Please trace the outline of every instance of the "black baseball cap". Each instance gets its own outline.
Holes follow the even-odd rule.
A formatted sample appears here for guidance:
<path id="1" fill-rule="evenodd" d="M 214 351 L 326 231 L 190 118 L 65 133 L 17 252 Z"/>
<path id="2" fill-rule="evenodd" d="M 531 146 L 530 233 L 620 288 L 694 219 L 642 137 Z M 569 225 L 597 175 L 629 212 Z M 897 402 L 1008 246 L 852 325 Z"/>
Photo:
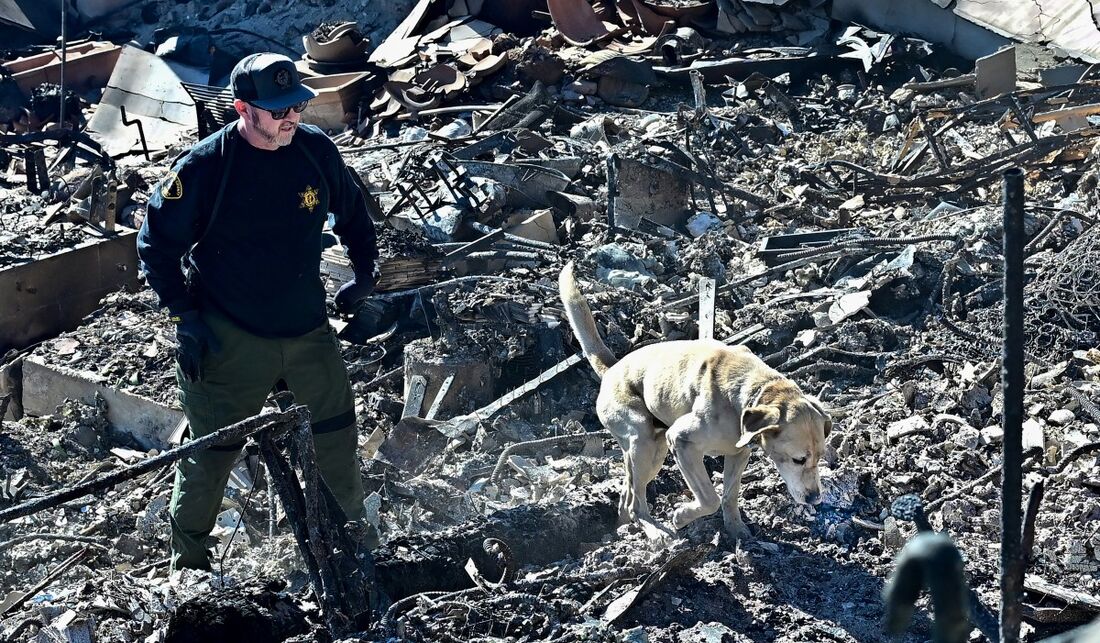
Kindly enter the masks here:
<path id="1" fill-rule="evenodd" d="M 273 110 L 283 109 L 318 96 L 316 91 L 301 84 L 300 76 L 291 59 L 283 55 L 272 53 L 258 53 L 249 55 L 236 64 L 230 76 L 230 82 L 234 97 L 264 109 Z"/>

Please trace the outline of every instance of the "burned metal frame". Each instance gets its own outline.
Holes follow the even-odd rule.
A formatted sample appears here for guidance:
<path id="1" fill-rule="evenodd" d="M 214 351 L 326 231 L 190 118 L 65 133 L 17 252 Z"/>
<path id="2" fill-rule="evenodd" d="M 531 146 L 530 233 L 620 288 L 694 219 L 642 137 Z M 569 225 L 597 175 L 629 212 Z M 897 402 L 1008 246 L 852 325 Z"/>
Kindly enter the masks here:
<path id="1" fill-rule="evenodd" d="M 1002 372 L 1004 437 L 1002 446 L 1003 462 L 1001 505 L 1001 596 L 1000 629 L 1002 643 L 1016 643 L 1020 640 L 1021 610 L 1024 574 L 1026 565 L 1021 524 L 1022 480 L 1022 429 L 1024 413 L 1024 390 L 1026 383 L 1024 368 L 1024 247 L 1026 240 L 1024 225 L 1024 174 L 1021 168 L 1011 168 L 1004 173 L 1004 306 Z"/>
<path id="2" fill-rule="evenodd" d="M 52 142 L 59 147 L 66 147 L 100 165 L 106 170 L 114 170 L 115 162 L 94 139 L 85 133 L 69 129 L 56 129 L 22 134 L 0 134 L 0 150 L 29 155 L 27 167 L 27 177 L 28 187 L 33 187 L 32 191 L 41 192 L 49 187 L 48 168 L 42 151 L 45 144 Z"/>
<path id="3" fill-rule="evenodd" d="M 439 150 L 430 149 L 426 151 L 414 149 L 409 152 L 395 178 L 394 187 L 401 196 L 389 209 L 385 215 L 388 219 L 405 206 L 410 206 L 418 217 L 422 219 L 428 212 L 443 204 L 439 198 L 430 194 L 423 185 L 438 181 L 452 196 L 459 207 L 480 208 L 484 203 L 484 196 L 472 180 L 466 168 L 461 165 L 456 157 Z M 412 162 L 419 152 L 424 155 L 417 162 Z"/>
<path id="4" fill-rule="evenodd" d="M 1075 84 L 1020 91 L 954 108 L 931 108 L 919 112 L 911 124 L 908 138 L 891 163 L 889 172 L 880 172 L 845 160 L 829 159 L 810 168 L 819 185 L 836 192 L 846 188 L 849 192 L 887 199 L 907 198 L 924 189 L 955 186 L 953 193 L 962 193 L 996 180 L 1003 171 L 1015 165 L 1032 165 L 1054 153 L 1100 135 L 1100 128 L 1093 127 L 1041 138 L 1032 123 L 1035 118 L 1053 112 L 1039 112 L 1044 107 L 1066 108 L 1091 106 L 1100 100 L 1100 82 L 1089 81 Z M 1002 129 L 1009 148 L 960 163 L 953 162 L 948 156 L 943 136 L 961 126 L 970 123 L 999 125 Z M 928 154 L 932 155 L 939 170 L 912 175 L 908 174 L 922 164 Z M 1019 128 L 1026 134 L 1025 140 L 1016 140 L 1008 130 Z M 920 145 L 914 141 L 919 135 L 925 139 Z M 822 178 L 823 174 L 832 178 L 832 183 Z"/>

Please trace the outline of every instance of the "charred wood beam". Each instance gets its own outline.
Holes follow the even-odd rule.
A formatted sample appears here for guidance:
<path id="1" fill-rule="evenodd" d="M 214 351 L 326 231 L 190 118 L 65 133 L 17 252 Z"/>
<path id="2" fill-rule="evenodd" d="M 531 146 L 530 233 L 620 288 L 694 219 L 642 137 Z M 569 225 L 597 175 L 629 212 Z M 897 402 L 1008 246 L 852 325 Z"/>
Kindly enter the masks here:
<path id="1" fill-rule="evenodd" d="M 1022 542 L 1022 555 L 1025 561 L 1025 565 L 1029 565 L 1033 560 L 1033 552 L 1037 517 L 1045 489 L 1045 484 L 1043 480 L 1039 480 L 1030 489 L 1024 520 Z"/>
<path id="2" fill-rule="evenodd" d="M 352 541 L 344 527 L 346 518 L 321 476 L 317 466 L 311 425 L 307 421 L 301 423 L 291 434 L 293 458 L 301 474 L 304 505 L 309 535 L 309 546 L 320 568 L 322 581 L 328 579 L 331 584 L 325 587 L 326 599 L 330 593 L 338 602 L 342 610 L 350 619 L 348 631 L 366 625 L 361 619 L 370 612 L 374 587 L 373 560 L 368 548 Z"/>
<path id="3" fill-rule="evenodd" d="M 292 468 L 282 457 L 270 434 L 266 433 L 260 436 L 259 445 L 261 457 L 264 461 L 272 487 L 279 497 L 306 567 L 313 588 L 321 604 L 321 608 L 330 627 L 335 623 L 339 627 L 344 624 L 332 615 L 339 613 L 338 605 L 333 604 L 334 597 L 324 592 L 324 583 L 318 563 L 309 544 L 309 533 L 306 525 L 304 499 Z"/>
<path id="4" fill-rule="evenodd" d="M 616 154 L 612 154 L 607 157 L 606 164 L 607 192 L 607 205 L 606 218 L 609 229 L 613 231 L 617 230 L 616 217 L 616 201 L 618 197 L 619 187 L 618 175 L 619 167 L 619 159 Z"/>
<path id="5" fill-rule="evenodd" d="M 1061 94 L 1072 92 L 1074 99 L 1086 102 L 1100 95 L 1100 86 L 1094 80 L 1086 82 L 1046 87 L 1029 90 L 1023 90 L 986 99 L 967 105 L 930 108 L 925 111 L 929 118 L 936 119 L 956 118 L 953 124 L 984 118 L 992 120 L 1001 119 L 1013 100 L 1019 101 L 1023 99 L 1028 105 L 1034 105 L 1048 100 Z"/>
<path id="6" fill-rule="evenodd" d="M 837 182 L 836 186 L 821 180 L 830 190 L 840 190 L 840 184 L 847 185 L 851 191 L 874 196 L 896 195 L 900 191 L 942 187 L 948 185 L 958 185 L 960 190 L 968 189 L 996 179 L 1005 170 L 1014 165 L 1027 165 L 1038 162 L 1048 155 L 1097 135 L 1097 130 L 1086 131 L 1043 138 L 1035 142 L 1027 141 L 1016 146 L 980 159 L 957 165 L 941 171 L 910 177 L 894 174 L 878 172 L 851 162 L 838 159 L 827 160 L 815 166 L 816 170 L 829 172 Z M 842 177 L 835 168 L 841 168 L 851 171 L 851 176 Z"/>
<path id="7" fill-rule="evenodd" d="M 316 463 L 312 432 L 307 411 L 289 433 L 291 460 L 300 472 L 301 483 L 291 464 L 284 459 L 272 433 L 266 431 L 260 438 L 260 454 L 265 463 L 272 486 L 280 498 L 329 630 L 338 636 L 368 627 L 371 610 L 377 606 L 372 559 L 368 548 L 353 540 L 345 526 L 346 519 L 320 475 Z"/>
<path id="8" fill-rule="evenodd" d="M 475 132 L 493 131 L 517 128 L 533 128 L 550 116 L 554 108 L 551 98 L 544 85 L 541 81 L 536 81 L 529 92 L 525 95 L 515 100 L 510 99 L 498 110 L 490 115 Z"/>

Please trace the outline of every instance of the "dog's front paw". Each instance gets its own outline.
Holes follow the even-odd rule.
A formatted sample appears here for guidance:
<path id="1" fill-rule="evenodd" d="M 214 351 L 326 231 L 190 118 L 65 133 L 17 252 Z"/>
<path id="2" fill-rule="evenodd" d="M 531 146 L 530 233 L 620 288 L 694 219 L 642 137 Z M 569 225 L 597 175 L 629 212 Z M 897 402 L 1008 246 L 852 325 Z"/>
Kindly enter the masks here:
<path id="1" fill-rule="evenodd" d="M 681 529 L 693 521 L 698 517 L 698 512 L 693 507 L 687 506 L 683 506 L 674 511 L 672 515 L 672 522 L 674 529 L 678 530 Z"/>
<path id="2" fill-rule="evenodd" d="M 734 542 L 751 540 L 754 537 L 751 531 L 742 520 L 735 521 L 724 521 L 725 530 L 730 539 Z"/>

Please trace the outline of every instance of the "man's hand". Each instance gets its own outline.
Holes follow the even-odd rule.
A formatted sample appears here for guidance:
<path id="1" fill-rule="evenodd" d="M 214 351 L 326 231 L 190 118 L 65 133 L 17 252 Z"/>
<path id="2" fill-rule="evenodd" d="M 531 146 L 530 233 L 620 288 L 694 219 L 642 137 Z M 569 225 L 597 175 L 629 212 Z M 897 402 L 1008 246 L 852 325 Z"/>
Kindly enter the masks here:
<path id="1" fill-rule="evenodd" d="M 335 303 L 338 313 L 345 315 L 350 315 L 354 313 L 362 302 L 374 292 L 375 280 L 373 273 L 365 273 L 356 272 L 355 277 L 340 287 L 335 296 Z"/>
<path id="2" fill-rule="evenodd" d="M 202 320 L 197 311 L 189 311 L 171 318 L 176 324 L 178 346 L 177 353 L 178 362 L 185 379 L 190 382 L 200 382 L 203 376 L 203 359 L 208 351 L 215 353 L 221 350 L 220 343 L 215 334 L 206 323 Z"/>

